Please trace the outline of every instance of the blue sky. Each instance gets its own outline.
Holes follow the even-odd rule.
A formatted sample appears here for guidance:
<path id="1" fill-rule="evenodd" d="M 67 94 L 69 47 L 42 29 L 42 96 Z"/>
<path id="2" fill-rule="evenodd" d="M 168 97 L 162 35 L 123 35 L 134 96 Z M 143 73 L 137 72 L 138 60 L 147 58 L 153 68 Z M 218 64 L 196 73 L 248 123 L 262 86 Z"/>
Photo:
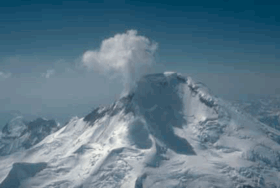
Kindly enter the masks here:
<path id="1" fill-rule="evenodd" d="M 0 3 L 0 74 L 0 85 L 1 89 L 0 100 L 0 111 L 15 110 L 25 111 L 27 113 L 51 116 L 83 115 L 95 106 L 112 102 L 121 92 L 121 83 L 115 80 L 110 80 L 103 75 L 85 70 L 79 66 L 79 59 L 85 51 L 98 48 L 103 40 L 131 29 L 137 30 L 139 35 L 142 35 L 158 43 L 158 50 L 156 54 L 156 65 L 153 71 L 158 72 L 172 70 L 188 74 L 205 83 L 217 94 L 229 99 L 237 99 L 242 95 L 253 93 L 258 94 L 280 94 L 279 86 L 280 76 L 280 24 L 279 1 L 226 0 L 206 1 L 110 1 L 34 1 L 6 1 Z"/>

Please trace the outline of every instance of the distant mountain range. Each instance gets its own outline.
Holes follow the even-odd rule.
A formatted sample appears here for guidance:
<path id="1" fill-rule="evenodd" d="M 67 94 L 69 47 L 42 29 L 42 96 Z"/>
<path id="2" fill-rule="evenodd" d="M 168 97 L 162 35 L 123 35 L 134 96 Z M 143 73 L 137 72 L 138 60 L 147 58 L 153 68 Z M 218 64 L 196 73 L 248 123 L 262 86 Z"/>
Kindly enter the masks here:
<path id="1" fill-rule="evenodd" d="M 60 125 L 53 120 L 48 120 L 40 118 L 34 119 L 36 120 L 28 122 L 21 116 L 19 116 L 14 118 L 4 126 L 0 135 L 0 156 L 7 155 L 8 155 L 15 152 L 24 150 L 29 148 L 43 140 L 44 138 L 50 134 L 55 132 L 56 131 L 60 128 Z"/>
<path id="2" fill-rule="evenodd" d="M 280 130 L 280 96 L 264 96 L 262 97 L 258 97 L 252 98 L 246 101 L 237 101 L 233 102 L 233 105 L 241 109 L 245 112 L 256 118 L 263 123 L 268 125 L 278 130 Z"/>

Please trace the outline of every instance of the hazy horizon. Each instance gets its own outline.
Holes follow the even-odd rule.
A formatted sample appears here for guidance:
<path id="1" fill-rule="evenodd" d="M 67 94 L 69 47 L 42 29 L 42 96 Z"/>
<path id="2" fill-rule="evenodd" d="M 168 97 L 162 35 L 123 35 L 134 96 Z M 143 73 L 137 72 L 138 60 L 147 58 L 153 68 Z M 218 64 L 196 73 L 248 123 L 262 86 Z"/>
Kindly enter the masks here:
<path id="1" fill-rule="evenodd" d="M 129 49 L 136 46 L 137 53 L 149 49 L 154 57 L 150 62 L 154 61 L 148 69 L 150 73 L 169 71 L 175 71 L 192 77 L 196 80 L 205 83 L 215 95 L 231 100 L 243 99 L 251 95 L 280 95 L 280 69 L 280 49 L 279 42 L 280 22 L 279 3 L 256 1 L 232 1 L 221 0 L 213 2 L 203 1 L 177 3 L 173 2 L 102 1 L 93 3 L 82 1 L 27 1 L 1 2 L 0 11 L 1 18 L 0 23 L 0 113 L 12 111 L 19 111 L 24 114 L 57 119 L 62 122 L 74 115 L 83 116 L 97 106 L 110 104 L 120 96 L 124 86 L 131 83 L 123 83 L 124 79 L 130 80 L 134 74 L 124 66 L 111 66 L 120 49 L 114 46 L 118 39 L 114 37 L 120 35 L 126 37 L 125 33 L 130 30 L 137 31 L 136 39 L 143 43 L 131 42 L 127 48 L 124 37 L 124 49 Z M 102 44 L 109 39 L 116 40 L 111 41 L 116 52 L 108 61 L 108 48 L 102 49 Z M 96 66 L 105 62 L 111 64 L 103 69 L 117 73 L 116 79 L 107 73 L 97 70 Z M 87 68 L 83 59 L 85 52 L 94 52 L 90 60 L 94 65 Z M 125 63 L 130 62 L 132 57 L 141 60 L 143 56 L 139 56 L 134 54 L 125 59 Z"/>

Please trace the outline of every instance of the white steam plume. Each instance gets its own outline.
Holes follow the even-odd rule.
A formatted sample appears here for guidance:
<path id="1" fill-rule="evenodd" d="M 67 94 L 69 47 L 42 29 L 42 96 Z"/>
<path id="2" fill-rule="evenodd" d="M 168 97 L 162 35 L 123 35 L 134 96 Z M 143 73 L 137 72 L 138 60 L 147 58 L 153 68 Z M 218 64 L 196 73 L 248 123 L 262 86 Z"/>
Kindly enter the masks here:
<path id="1" fill-rule="evenodd" d="M 11 73 L 7 73 L 3 72 L 0 71 L 0 78 L 6 79 L 10 77 L 11 77 Z"/>
<path id="2" fill-rule="evenodd" d="M 48 79 L 49 78 L 53 75 L 55 74 L 55 70 L 51 69 L 49 70 L 47 70 L 46 73 L 42 73 L 41 76 Z"/>
<path id="3" fill-rule="evenodd" d="M 107 75 L 121 76 L 125 88 L 125 92 L 129 91 L 135 84 L 136 81 L 142 76 L 148 72 L 151 67 L 155 62 L 155 53 L 157 49 L 157 43 L 152 42 L 146 37 L 137 35 L 137 30 L 130 30 L 125 33 L 121 34 L 117 34 L 113 37 L 103 40 L 101 44 L 100 49 L 90 51 L 86 51 L 83 55 L 82 60 L 83 65 L 90 69 L 103 73 Z"/>

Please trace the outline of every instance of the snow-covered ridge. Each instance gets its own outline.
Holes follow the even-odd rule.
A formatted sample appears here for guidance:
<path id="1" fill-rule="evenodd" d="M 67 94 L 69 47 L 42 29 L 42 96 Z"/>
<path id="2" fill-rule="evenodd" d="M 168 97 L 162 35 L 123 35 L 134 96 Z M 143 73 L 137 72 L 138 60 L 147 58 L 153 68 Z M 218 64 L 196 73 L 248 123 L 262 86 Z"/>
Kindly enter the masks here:
<path id="1" fill-rule="evenodd" d="M 98 187 L 225 187 L 275 187 L 279 186 L 280 170 L 280 143 L 276 141 L 280 136 L 279 131 L 263 124 L 248 116 L 239 112 L 228 103 L 211 95 L 207 87 L 200 83 L 196 83 L 189 78 L 173 72 L 148 75 L 140 79 L 135 88 L 126 96 L 107 107 L 99 107 L 84 118 L 74 118 L 64 127 L 48 136 L 37 144 L 25 151 L 0 158 L 0 186 L 5 187 L 4 183 L 10 180 L 13 173 L 22 167 L 13 167 L 12 164 L 29 164 L 26 166 L 45 164 L 44 167 L 22 180 L 18 180 L 19 187 L 81 187 L 85 188 Z"/>
<path id="2" fill-rule="evenodd" d="M 0 156 L 3 155 L 8 155 L 14 152 L 15 152 L 27 149 L 38 143 L 50 134 L 58 130 L 60 125 L 53 120 L 49 120 L 41 118 L 38 118 L 33 121 L 28 122 L 24 120 L 23 116 L 18 116 L 13 119 L 3 127 L 2 132 L 0 139 Z"/>
<path id="3" fill-rule="evenodd" d="M 242 101 L 235 101 L 234 100 L 233 105 L 247 113 L 256 118 L 263 123 L 264 123 L 278 130 L 280 130 L 280 96 L 270 96 L 268 97 L 264 97 L 252 98 L 246 102 Z"/>

